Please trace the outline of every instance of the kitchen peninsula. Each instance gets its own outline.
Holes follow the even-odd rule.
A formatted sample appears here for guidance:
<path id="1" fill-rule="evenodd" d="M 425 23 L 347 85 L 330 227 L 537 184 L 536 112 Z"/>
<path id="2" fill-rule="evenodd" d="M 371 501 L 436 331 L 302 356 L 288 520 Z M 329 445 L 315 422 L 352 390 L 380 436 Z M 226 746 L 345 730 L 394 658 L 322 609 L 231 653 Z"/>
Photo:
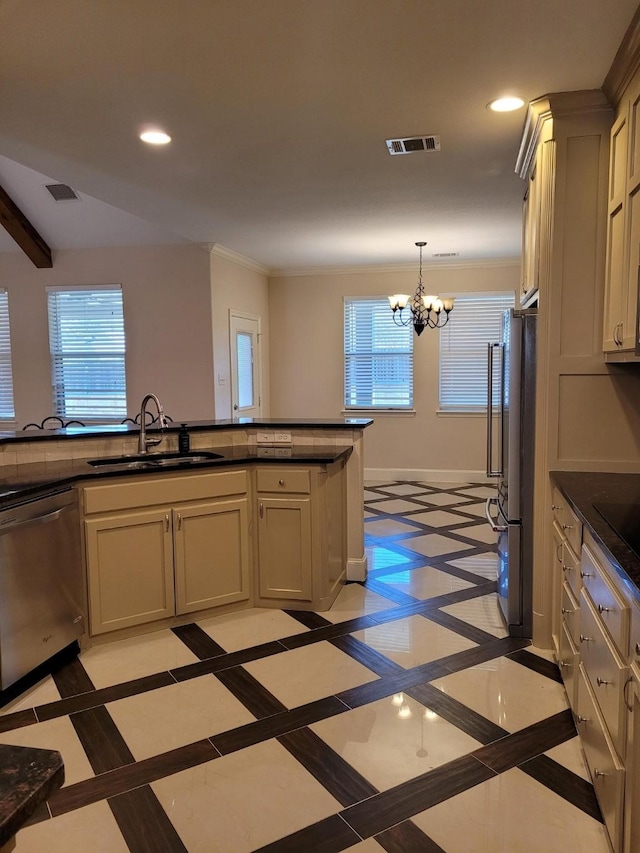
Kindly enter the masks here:
<path id="1" fill-rule="evenodd" d="M 345 580 L 363 580 L 366 576 L 363 511 L 363 431 L 372 421 L 368 419 L 312 420 L 237 420 L 189 422 L 190 456 L 178 452 L 179 424 L 170 424 L 163 432 L 161 444 L 142 457 L 137 454 L 139 428 L 128 424 L 0 433 L 0 510 L 66 486 L 78 493 L 89 606 L 89 633 L 94 639 L 158 624 L 180 624 L 194 612 L 213 615 L 248 606 L 285 607 L 322 610 L 330 606 Z M 158 437 L 160 432 L 149 426 L 148 435 Z"/>

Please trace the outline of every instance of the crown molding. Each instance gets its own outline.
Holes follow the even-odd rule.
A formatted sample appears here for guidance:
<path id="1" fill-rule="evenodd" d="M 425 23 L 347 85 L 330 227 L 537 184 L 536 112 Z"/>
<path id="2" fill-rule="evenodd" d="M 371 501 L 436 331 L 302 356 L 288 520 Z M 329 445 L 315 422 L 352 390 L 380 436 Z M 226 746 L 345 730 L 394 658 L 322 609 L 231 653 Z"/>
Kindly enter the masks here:
<path id="1" fill-rule="evenodd" d="M 545 122 L 550 118 L 558 118 L 610 110 L 611 104 L 601 89 L 591 89 L 547 94 L 529 103 L 520 145 L 516 161 L 515 171 L 523 179 L 527 178 Z"/>
<path id="2" fill-rule="evenodd" d="M 612 105 L 617 105 L 620 101 L 623 93 L 640 66 L 640 6 L 636 12 L 626 32 L 615 56 L 610 69 L 602 85 L 602 89 Z"/>
<path id="3" fill-rule="evenodd" d="M 409 272 L 414 274 L 417 270 L 416 262 L 380 265 L 368 265 L 337 267 L 314 267 L 294 269 L 272 269 L 269 275 L 270 278 L 315 276 L 332 276 L 356 274 L 388 274 Z M 519 257 L 513 258 L 482 259 L 452 262 L 423 263 L 423 270 L 483 268 L 487 267 L 519 267 L 521 262 Z"/>
<path id="4" fill-rule="evenodd" d="M 270 269 L 264 265 L 254 260 L 227 248 L 217 243 L 199 243 L 198 245 L 211 255 L 215 255 L 236 264 L 268 277 L 271 273 Z"/>

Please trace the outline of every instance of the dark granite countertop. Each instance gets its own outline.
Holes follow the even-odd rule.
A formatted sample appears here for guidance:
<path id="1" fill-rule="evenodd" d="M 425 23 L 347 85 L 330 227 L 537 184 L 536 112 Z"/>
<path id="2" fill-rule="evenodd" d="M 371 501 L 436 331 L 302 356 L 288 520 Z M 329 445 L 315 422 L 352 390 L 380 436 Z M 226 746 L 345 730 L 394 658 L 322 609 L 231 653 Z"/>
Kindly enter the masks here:
<path id="1" fill-rule="evenodd" d="M 0 847 L 8 842 L 26 822 L 40 804 L 46 801 L 53 791 L 64 783 L 64 769 L 62 757 L 57 751 L 18 746 L 0 745 Z"/>
<path id="2" fill-rule="evenodd" d="M 169 432 L 177 432 L 180 428 L 181 423 L 185 423 L 188 430 L 205 431 L 213 431 L 264 427 L 266 429 L 324 429 L 329 430 L 362 429 L 374 423 L 371 418 L 316 419 L 268 418 L 238 418 L 236 419 L 184 421 L 171 421 L 165 429 Z M 35 429 L 12 431 L 8 430 L 0 431 L 0 444 L 18 441 L 39 441 L 64 438 L 79 438 L 124 436 L 139 433 L 139 426 L 129 423 L 124 424 L 97 424 L 85 426 L 70 426 L 66 428 L 49 430 Z M 146 431 L 153 432 L 159 428 L 155 425 L 149 425 Z"/>
<path id="3" fill-rule="evenodd" d="M 308 446 L 299 445 L 274 447 L 238 446 L 212 448 L 221 458 L 165 467 L 136 469 L 112 468 L 106 466 L 92 467 L 87 459 L 66 460 L 50 462 L 24 463 L 0 467 L 0 508 L 6 508 L 26 499 L 38 497 L 52 491 L 71 486 L 80 481 L 99 478 L 167 475 L 173 472 L 196 472 L 258 462 L 269 464 L 299 464 L 330 463 L 347 456 L 353 451 L 351 447 L 322 446 L 318 445 Z M 150 452 L 147 457 L 152 459 L 154 454 Z"/>
<path id="4" fill-rule="evenodd" d="M 551 472 L 552 479 L 560 489 L 582 521 L 587 525 L 594 537 L 610 556 L 621 579 L 632 595 L 640 602 L 640 560 L 593 506 L 594 504 L 635 502 L 640 503 L 640 474 L 624 474 L 593 472 Z"/>

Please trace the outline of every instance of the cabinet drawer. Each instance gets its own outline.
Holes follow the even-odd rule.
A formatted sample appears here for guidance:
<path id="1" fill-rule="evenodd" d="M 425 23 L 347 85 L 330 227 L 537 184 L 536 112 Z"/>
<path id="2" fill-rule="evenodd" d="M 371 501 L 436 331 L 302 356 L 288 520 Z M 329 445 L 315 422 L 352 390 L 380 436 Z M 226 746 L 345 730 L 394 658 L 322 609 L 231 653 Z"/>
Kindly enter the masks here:
<path id="1" fill-rule="evenodd" d="M 580 625 L 580 609 L 579 604 L 573 593 L 569 584 L 565 581 L 562 587 L 562 607 L 561 609 L 563 621 L 574 644 L 577 647 L 579 643 Z"/>
<path id="2" fill-rule="evenodd" d="M 582 542 L 582 525 L 580 521 L 573 511 L 570 506 L 566 505 L 563 510 L 561 521 L 561 527 L 572 549 L 575 554 L 580 554 Z"/>
<path id="3" fill-rule="evenodd" d="M 257 490 L 260 492 L 285 493 L 301 493 L 306 494 L 310 493 L 310 474 L 308 469 L 288 468 L 277 468 L 259 468 L 256 473 Z"/>
<path id="4" fill-rule="evenodd" d="M 561 629 L 560 642 L 560 654 L 558 662 L 560 670 L 571 708 L 575 710 L 576 706 L 577 688 L 577 672 L 579 664 L 579 654 L 575 645 L 567 629 L 566 624 L 563 624 Z"/>
<path id="5" fill-rule="evenodd" d="M 111 480 L 109 484 L 90 486 L 83 489 L 83 508 L 85 514 L 97 513 L 162 504 L 166 505 L 230 495 L 247 493 L 247 477 L 245 469 L 236 471 L 228 471 L 197 475 L 177 474 L 172 477 L 150 477 L 131 479 L 125 481 Z"/>
<path id="6" fill-rule="evenodd" d="M 580 641 L 580 649 L 583 665 L 613 743 L 619 754 L 624 756 L 625 748 L 625 734 L 626 710 L 623 699 L 623 691 L 628 669 L 611 643 L 597 616 L 587 592 L 583 590 L 581 594 L 580 621 L 581 626 Z"/>
<path id="7" fill-rule="evenodd" d="M 623 657 L 627 656 L 629 631 L 630 609 L 628 604 L 614 587 L 595 551 L 595 547 L 588 537 L 582 549 L 581 572 L 583 587 L 588 590 L 590 597 L 602 623 L 610 634 L 614 644 Z"/>
<path id="8" fill-rule="evenodd" d="M 578 669 L 577 725 L 596 793 L 607 829 L 609 833 L 614 850 L 620 850 L 622 823 L 622 813 L 624 782 L 624 769 L 607 735 L 604 723 L 598 711 L 597 706 L 587 679 L 581 667 Z"/>
<path id="9" fill-rule="evenodd" d="M 582 587 L 581 568 L 579 558 L 573 551 L 566 540 L 562 545 L 561 553 L 562 557 L 562 567 L 564 579 L 568 584 L 577 600 Z"/>

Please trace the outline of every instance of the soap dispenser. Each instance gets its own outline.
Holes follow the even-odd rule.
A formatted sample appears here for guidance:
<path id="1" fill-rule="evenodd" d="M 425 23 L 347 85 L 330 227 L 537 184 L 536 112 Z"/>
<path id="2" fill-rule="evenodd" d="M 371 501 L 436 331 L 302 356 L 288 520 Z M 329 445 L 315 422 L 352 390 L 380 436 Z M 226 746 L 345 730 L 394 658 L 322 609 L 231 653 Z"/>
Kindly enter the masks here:
<path id="1" fill-rule="evenodd" d="M 188 453 L 190 449 L 190 439 L 189 434 L 186 427 L 186 423 L 181 423 L 180 429 L 178 435 L 178 445 L 179 453 Z"/>

